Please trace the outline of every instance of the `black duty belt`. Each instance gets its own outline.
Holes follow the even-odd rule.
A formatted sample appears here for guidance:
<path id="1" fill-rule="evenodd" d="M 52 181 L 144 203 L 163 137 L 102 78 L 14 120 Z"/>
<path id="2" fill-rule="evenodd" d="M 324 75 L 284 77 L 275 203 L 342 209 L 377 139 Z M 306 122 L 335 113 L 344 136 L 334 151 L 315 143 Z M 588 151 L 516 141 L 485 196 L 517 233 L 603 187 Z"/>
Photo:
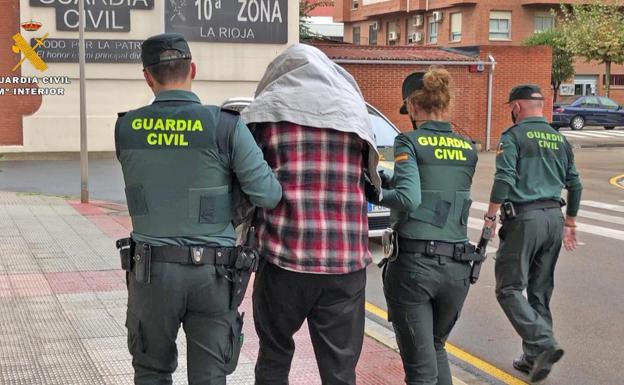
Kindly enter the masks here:
<path id="1" fill-rule="evenodd" d="M 203 265 L 218 265 L 233 266 L 236 261 L 236 249 L 232 247 L 229 248 L 225 247 L 194 246 L 175 246 L 171 245 L 163 246 L 153 246 L 141 242 L 137 242 L 135 252 L 146 248 L 150 249 L 152 262 L 160 262 L 184 264 Z"/>
<path id="2" fill-rule="evenodd" d="M 523 203 L 513 203 L 517 215 L 518 214 L 534 210 L 545 209 L 549 209 L 560 208 L 565 205 L 565 201 L 561 200 L 538 200 L 533 202 Z"/>
<path id="3" fill-rule="evenodd" d="M 439 241 L 431 241 L 417 240 L 405 238 L 399 238 L 399 248 L 400 252 L 417 253 L 432 257 L 444 256 L 451 258 L 456 261 L 464 262 L 468 261 L 483 260 L 481 256 L 476 253 L 475 246 L 469 243 L 451 243 Z"/>

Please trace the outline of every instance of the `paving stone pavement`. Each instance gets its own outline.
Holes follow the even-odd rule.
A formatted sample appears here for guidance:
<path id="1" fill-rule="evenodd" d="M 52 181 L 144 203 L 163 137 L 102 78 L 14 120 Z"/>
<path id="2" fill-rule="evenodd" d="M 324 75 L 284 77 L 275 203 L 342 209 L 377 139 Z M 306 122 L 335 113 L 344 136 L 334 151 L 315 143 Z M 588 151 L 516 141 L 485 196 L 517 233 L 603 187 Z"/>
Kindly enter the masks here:
<path id="1" fill-rule="evenodd" d="M 84 205 L 58 197 L 0 191 L 0 385 L 22 385 L 57 384 L 61 385 L 131 384 L 133 371 L 126 345 L 125 313 L 127 297 L 124 272 L 119 269 L 119 259 L 112 240 L 128 235 L 130 222 L 123 206 L 101 202 Z M 398 353 L 366 337 L 358 369 L 358 384 L 391 385 L 403 384 L 403 373 Z M 254 332 L 249 291 L 241 309 L 246 312 L 245 341 L 237 370 L 228 379 L 228 384 L 253 384 L 253 369 L 258 349 L 258 340 Z M 301 331 L 295 336 L 297 349 L 291 372 L 290 384 L 316 385 L 321 383 L 305 324 Z M 174 384 L 187 384 L 185 342 L 184 334 L 181 328 L 178 340 L 179 365 L 174 377 Z"/>

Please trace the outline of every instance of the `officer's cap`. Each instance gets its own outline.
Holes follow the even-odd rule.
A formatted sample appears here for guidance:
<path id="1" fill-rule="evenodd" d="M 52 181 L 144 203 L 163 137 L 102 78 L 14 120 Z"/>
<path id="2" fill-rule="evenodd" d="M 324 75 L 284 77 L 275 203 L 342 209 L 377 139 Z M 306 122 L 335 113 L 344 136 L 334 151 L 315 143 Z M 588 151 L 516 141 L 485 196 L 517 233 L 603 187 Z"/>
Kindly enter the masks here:
<path id="1" fill-rule="evenodd" d="M 191 52 L 187 42 L 184 37 L 184 36 L 178 33 L 163 33 L 165 34 L 156 35 L 149 38 L 142 43 L 141 50 L 141 57 L 144 68 L 167 61 L 185 59 L 191 59 Z M 170 52 L 164 54 L 165 51 L 178 51 L 174 53 Z"/>
<path id="2" fill-rule="evenodd" d="M 403 102 L 399 112 L 402 114 L 408 114 L 407 105 L 407 100 L 411 94 L 415 91 L 423 88 L 423 78 L 425 74 L 424 72 L 416 72 L 407 76 L 403 82 L 402 87 L 402 96 Z"/>
<path id="3" fill-rule="evenodd" d="M 514 87 L 510 92 L 509 97 L 508 104 L 516 100 L 544 100 L 544 97 L 539 86 L 531 84 L 522 84 Z"/>

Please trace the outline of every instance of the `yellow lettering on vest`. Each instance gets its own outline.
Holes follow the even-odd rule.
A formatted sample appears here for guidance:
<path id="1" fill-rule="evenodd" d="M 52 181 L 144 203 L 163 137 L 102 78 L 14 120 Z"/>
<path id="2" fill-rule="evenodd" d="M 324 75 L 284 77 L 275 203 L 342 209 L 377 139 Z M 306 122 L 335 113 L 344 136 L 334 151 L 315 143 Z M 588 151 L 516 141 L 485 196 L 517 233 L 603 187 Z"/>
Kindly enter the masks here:
<path id="1" fill-rule="evenodd" d="M 419 137 L 418 139 L 418 143 L 423 146 L 426 146 L 427 144 L 427 139 L 424 137 Z"/>
<path id="2" fill-rule="evenodd" d="M 450 139 L 446 137 L 439 137 L 438 146 L 448 146 L 451 144 L 446 141 Z"/>
<path id="3" fill-rule="evenodd" d="M 154 133 L 151 133 L 147 135 L 147 143 L 150 145 L 156 145 L 157 143 L 157 138 L 158 134 Z"/>
<path id="4" fill-rule="evenodd" d="M 188 121 L 179 119 L 179 120 L 176 121 L 176 131 L 185 131 L 187 128 L 187 122 Z"/>
<path id="5" fill-rule="evenodd" d="M 156 119 L 154 126 L 154 130 L 159 130 L 164 131 L 165 127 L 165 125 L 162 119 Z"/>
<path id="6" fill-rule="evenodd" d="M 135 130 L 140 130 L 142 128 L 141 119 L 139 118 L 135 119 L 133 119 L 132 124 L 132 128 Z"/>
<path id="7" fill-rule="evenodd" d="M 527 136 L 529 139 L 533 139 L 535 137 L 533 132 L 529 131 L 528 133 L 527 131 Z"/>
<path id="8" fill-rule="evenodd" d="M 176 121 L 172 119 L 166 119 L 165 122 L 165 129 L 168 131 L 174 131 L 175 129 Z"/>
<path id="9" fill-rule="evenodd" d="M 203 133 L 203 126 L 201 120 L 195 120 L 193 124 L 192 131 L 202 131 Z"/>
<path id="10" fill-rule="evenodd" d="M 185 139 L 185 138 L 184 134 L 179 134 L 179 146 L 188 146 L 189 144 Z"/>
<path id="11" fill-rule="evenodd" d="M 438 148 L 434 150 L 434 155 L 437 159 L 446 160 L 455 160 L 466 161 L 467 159 L 463 151 L 458 149 L 446 149 Z"/>
<path id="12" fill-rule="evenodd" d="M 174 137 L 177 135 L 175 134 L 160 134 L 163 136 L 165 145 L 169 146 L 173 144 L 174 142 Z"/>
<path id="13" fill-rule="evenodd" d="M 427 137 L 428 143 L 428 145 L 435 146 L 437 146 L 438 141 L 438 137 Z"/>
<path id="14" fill-rule="evenodd" d="M 144 118 L 143 121 L 143 129 L 147 130 L 151 130 L 153 127 L 154 119 L 150 118 Z"/>

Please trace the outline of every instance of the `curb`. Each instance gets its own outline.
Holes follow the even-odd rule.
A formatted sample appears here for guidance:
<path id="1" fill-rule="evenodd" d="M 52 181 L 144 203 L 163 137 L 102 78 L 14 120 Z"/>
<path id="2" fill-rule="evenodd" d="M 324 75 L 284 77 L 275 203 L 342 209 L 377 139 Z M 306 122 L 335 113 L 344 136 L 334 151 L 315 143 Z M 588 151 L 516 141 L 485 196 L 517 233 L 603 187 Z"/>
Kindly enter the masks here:
<path id="1" fill-rule="evenodd" d="M 367 316 L 365 319 L 365 335 L 383 345 L 398 353 L 399 351 L 394 332 L 385 327 L 374 320 Z M 491 384 L 489 382 L 479 379 L 451 361 L 450 363 L 453 374 L 453 385 L 470 385 Z"/>

